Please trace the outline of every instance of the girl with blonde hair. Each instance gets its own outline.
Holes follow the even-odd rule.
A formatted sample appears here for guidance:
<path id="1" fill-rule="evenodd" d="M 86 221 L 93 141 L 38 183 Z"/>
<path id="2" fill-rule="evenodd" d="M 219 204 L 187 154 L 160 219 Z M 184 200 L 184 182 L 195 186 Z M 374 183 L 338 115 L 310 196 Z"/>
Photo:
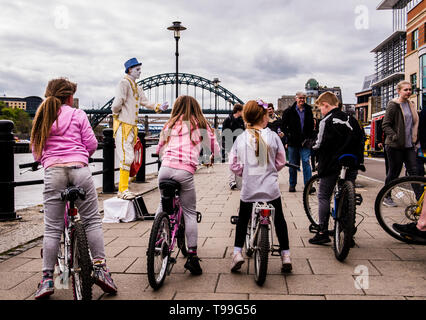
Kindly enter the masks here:
<path id="1" fill-rule="evenodd" d="M 172 179 L 180 183 L 181 187 L 180 194 L 180 199 L 184 217 L 185 225 L 185 230 L 188 248 L 188 259 L 184 266 L 187 269 L 194 275 L 201 275 L 202 271 L 197 254 L 197 241 L 198 237 L 196 203 L 196 195 L 193 176 L 196 170 L 201 149 L 203 145 L 212 152 L 212 157 L 220 151 L 218 143 L 213 129 L 205 118 L 197 101 L 192 96 L 179 96 L 175 102 L 171 114 L 170 118 L 165 125 L 160 135 L 159 145 L 157 147 L 157 153 L 162 157 L 162 165 L 158 175 L 158 180 L 159 184 L 164 180 Z M 161 202 L 157 212 L 161 211 Z"/>
<path id="2" fill-rule="evenodd" d="M 50 80 L 45 93 L 46 98 L 37 110 L 33 123 L 31 135 L 31 145 L 34 159 L 42 164 L 44 168 L 44 222 L 45 226 L 43 244 L 43 276 L 35 295 L 36 299 L 46 298 L 54 293 L 53 274 L 64 225 L 64 216 L 65 204 L 61 197 L 61 192 L 71 185 L 79 186 L 86 191 L 86 199 L 76 201 L 84 228 L 86 232 L 88 243 L 93 258 L 94 280 L 105 292 L 116 293 L 117 289 L 106 266 L 102 225 L 98 207 L 98 199 L 92 175 L 88 166 L 88 158 L 96 151 L 98 143 L 84 111 L 79 109 L 72 108 L 73 102 L 73 96 L 76 91 L 77 85 L 64 78 Z"/>
<path id="3" fill-rule="evenodd" d="M 242 250 L 246 236 L 248 222 L 252 211 L 252 207 L 255 202 L 266 202 L 273 205 L 275 209 L 274 225 L 280 246 L 282 264 L 281 272 L 289 272 L 292 268 L 290 257 L 289 243 L 287 225 L 283 213 L 278 178 L 278 173 L 286 164 L 285 150 L 278 135 L 266 127 L 268 123 L 268 115 L 267 111 L 268 105 L 261 100 L 250 100 L 243 106 L 243 118 L 246 124 L 246 130 L 236 140 L 230 154 L 230 169 L 236 174 L 242 177 L 242 188 L 240 196 L 240 203 L 239 216 L 236 228 L 233 257 L 231 264 L 231 271 L 234 272 L 240 269 L 244 261 Z"/>

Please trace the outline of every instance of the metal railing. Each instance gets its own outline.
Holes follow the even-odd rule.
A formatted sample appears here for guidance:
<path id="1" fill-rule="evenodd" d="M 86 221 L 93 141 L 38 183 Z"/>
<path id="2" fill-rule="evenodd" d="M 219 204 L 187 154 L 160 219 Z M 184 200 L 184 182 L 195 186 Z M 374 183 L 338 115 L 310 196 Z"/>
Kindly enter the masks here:
<path id="1" fill-rule="evenodd" d="M 0 194 L 2 198 L 0 202 L 0 221 L 7 221 L 20 219 L 15 210 L 15 187 L 43 184 L 44 180 L 40 179 L 36 180 L 22 181 L 18 182 L 14 181 L 14 164 L 15 160 L 14 151 L 15 140 L 12 132 L 14 127 L 14 122 L 7 120 L 0 120 L 0 149 L 4 153 L 0 159 Z M 102 158 L 92 158 L 90 162 L 103 162 L 103 169 L 92 172 L 92 175 L 98 175 L 102 174 L 102 193 L 116 193 L 115 182 L 115 172 L 120 169 L 115 167 L 115 142 L 113 136 L 113 130 L 109 128 L 103 130 L 103 143 L 101 143 L 103 151 Z M 146 151 L 147 145 L 155 145 L 159 138 L 145 138 L 145 132 L 139 132 L 138 136 L 141 141 L 143 147 L 142 158 L 142 163 L 134 182 L 138 183 L 142 183 L 146 181 L 146 166 L 157 164 L 159 170 L 161 163 L 157 160 L 146 164 Z M 20 167 L 32 167 L 28 164 Z"/>

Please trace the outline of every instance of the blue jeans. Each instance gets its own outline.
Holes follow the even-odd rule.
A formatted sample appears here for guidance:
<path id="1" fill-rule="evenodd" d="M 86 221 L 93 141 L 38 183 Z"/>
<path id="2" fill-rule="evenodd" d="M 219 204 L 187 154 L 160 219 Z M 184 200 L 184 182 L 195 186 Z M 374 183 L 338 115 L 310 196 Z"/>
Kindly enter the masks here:
<path id="1" fill-rule="evenodd" d="M 312 176 L 312 172 L 310 164 L 310 160 L 311 150 L 308 148 L 298 147 L 294 147 L 288 146 L 289 161 L 291 164 L 300 165 L 300 160 L 302 160 L 302 165 L 304 181 L 305 185 Z M 296 186 L 297 182 L 297 173 L 296 169 L 290 168 L 289 171 L 290 176 L 289 181 L 290 186 L 292 187 Z"/>

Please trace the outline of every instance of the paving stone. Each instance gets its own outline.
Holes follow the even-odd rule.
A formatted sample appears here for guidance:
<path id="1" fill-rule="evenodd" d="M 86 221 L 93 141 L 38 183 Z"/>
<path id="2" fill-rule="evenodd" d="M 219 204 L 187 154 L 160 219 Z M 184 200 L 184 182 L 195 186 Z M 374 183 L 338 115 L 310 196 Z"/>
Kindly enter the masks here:
<path id="1" fill-rule="evenodd" d="M 261 287 L 257 285 L 252 275 L 240 274 L 235 273 L 231 274 L 220 274 L 218 283 L 216 291 L 218 293 L 253 293 L 276 294 L 288 294 L 286 283 L 284 276 L 280 275 L 267 275 L 265 282 Z"/>
<path id="2" fill-rule="evenodd" d="M 365 295 L 359 296 L 361 295 L 327 295 L 325 296 L 326 300 L 406 300 L 404 296 L 383 296 Z"/>
<path id="3" fill-rule="evenodd" d="M 288 289 L 290 294 L 303 295 L 319 295 L 334 294 L 343 295 L 347 294 L 356 295 L 364 295 L 363 291 L 355 288 L 355 281 L 353 277 L 348 275 L 291 275 L 286 277 Z"/>
<path id="4" fill-rule="evenodd" d="M 248 294 L 240 293 L 242 294 L 210 293 L 204 293 L 200 295 L 201 294 L 195 293 L 182 293 L 178 292 L 174 298 L 174 300 L 190 300 L 188 301 L 195 300 L 216 300 L 218 301 L 229 300 L 233 301 L 238 300 L 248 300 Z"/>
<path id="5" fill-rule="evenodd" d="M 421 297 L 426 296 L 426 279 L 424 278 L 409 277 L 393 276 L 369 276 L 369 288 L 364 290 L 367 295 L 387 295 L 392 296 L 396 295 L 403 296 L 419 296 Z"/>
<path id="6" fill-rule="evenodd" d="M 426 261 L 426 250 L 408 249 L 390 249 L 393 253 L 401 259 L 405 261 L 410 260 L 417 260 Z"/>
<path id="7" fill-rule="evenodd" d="M 8 259 L 2 262 L 0 262 L 0 272 L 3 272 L 12 271 L 21 266 L 33 260 L 30 258 L 23 258 L 22 255 L 19 255 L 19 256 Z"/>
<path id="8" fill-rule="evenodd" d="M 365 266 L 367 269 L 370 275 L 380 275 L 376 268 L 367 260 L 358 260 L 346 259 L 343 263 L 338 261 L 335 259 L 309 259 L 309 263 L 312 268 L 315 275 L 331 275 L 336 274 L 358 275 L 359 273 L 356 268 L 360 266 Z M 387 260 L 386 263 L 390 263 Z"/>
<path id="9" fill-rule="evenodd" d="M 325 297 L 320 295 L 276 295 L 256 294 L 249 294 L 249 300 L 265 300 L 269 301 L 276 300 L 325 300 Z"/>
<path id="10" fill-rule="evenodd" d="M 28 272 L 16 272 L 12 271 L 14 272 L 0 272 L 0 280 L 1 278 L 0 285 L 0 290 L 7 290 L 12 288 L 18 285 L 30 277 L 34 275 L 34 273 Z"/>
<path id="11" fill-rule="evenodd" d="M 372 261 L 372 263 L 379 271 L 382 275 L 387 276 L 412 277 L 418 278 L 421 277 L 426 277 L 426 265 L 425 261 Z"/>

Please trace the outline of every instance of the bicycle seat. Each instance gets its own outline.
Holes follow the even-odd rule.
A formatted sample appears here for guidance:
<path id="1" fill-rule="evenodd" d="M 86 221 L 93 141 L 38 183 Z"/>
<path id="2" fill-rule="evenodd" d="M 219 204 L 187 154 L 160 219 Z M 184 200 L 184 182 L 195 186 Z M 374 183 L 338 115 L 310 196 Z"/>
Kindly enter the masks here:
<path id="1" fill-rule="evenodd" d="M 179 192 L 181 187 L 179 182 L 176 181 L 172 179 L 166 179 L 168 180 L 164 180 L 159 183 L 159 187 L 162 192 L 164 196 L 168 197 L 173 196 L 177 193 L 175 192 Z"/>
<path id="2" fill-rule="evenodd" d="M 356 168 L 358 165 L 358 159 L 355 155 L 351 154 L 342 154 L 338 159 L 340 165 L 343 166 L 351 168 Z"/>
<path id="3" fill-rule="evenodd" d="M 61 191 L 61 199 L 64 201 L 75 201 L 79 198 L 82 200 L 84 200 L 86 195 L 86 193 L 83 188 L 78 187 L 74 186 L 69 186 L 71 187 L 67 187 L 62 193 Z"/>

